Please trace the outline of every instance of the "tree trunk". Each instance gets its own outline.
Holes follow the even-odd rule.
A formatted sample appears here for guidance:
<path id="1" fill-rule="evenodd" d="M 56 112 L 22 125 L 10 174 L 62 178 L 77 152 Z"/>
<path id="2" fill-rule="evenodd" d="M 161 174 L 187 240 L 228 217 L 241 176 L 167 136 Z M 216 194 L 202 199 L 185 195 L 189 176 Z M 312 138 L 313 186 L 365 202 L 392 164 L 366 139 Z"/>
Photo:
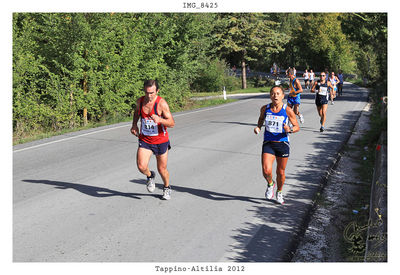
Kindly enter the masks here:
<path id="1" fill-rule="evenodd" d="M 245 60 L 242 60 L 242 89 L 246 89 L 247 88 L 246 75 L 246 65 Z"/>

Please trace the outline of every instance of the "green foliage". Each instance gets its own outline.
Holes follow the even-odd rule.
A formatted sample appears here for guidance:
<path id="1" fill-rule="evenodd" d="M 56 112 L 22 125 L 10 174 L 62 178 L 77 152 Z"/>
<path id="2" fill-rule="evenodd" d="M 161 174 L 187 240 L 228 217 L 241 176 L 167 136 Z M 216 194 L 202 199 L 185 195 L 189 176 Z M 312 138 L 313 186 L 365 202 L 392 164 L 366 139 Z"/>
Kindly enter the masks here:
<path id="1" fill-rule="evenodd" d="M 333 13 L 326 14 L 324 13 L 308 14 L 299 20 L 300 26 L 294 33 L 293 45 L 297 50 L 298 54 L 297 65 L 302 65 L 308 67 L 312 67 L 316 70 L 321 71 L 328 67 L 328 70 L 336 71 L 341 70 L 348 73 L 353 71 L 351 60 L 354 60 L 354 56 L 351 45 L 342 31 L 341 26 L 341 22 L 338 18 L 339 14 Z"/>
<path id="2" fill-rule="evenodd" d="M 214 32 L 217 52 L 223 57 L 234 60 L 232 64 L 237 64 L 244 68 L 249 61 L 256 61 L 265 57 L 271 54 L 283 51 L 283 44 L 287 42 L 289 38 L 286 34 L 277 31 L 279 24 L 270 20 L 268 14 L 254 13 L 248 13 L 226 14 L 223 13 L 219 15 Z M 246 89 L 246 71 L 243 69 L 242 80 L 242 88 Z"/>
<path id="3" fill-rule="evenodd" d="M 240 82 L 237 78 L 233 76 L 229 76 L 227 64 L 217 59 L 209 61 L 208 65 L 201 70 L 192 85 L 192 89 L 196 92 L 211 92 L 222 91 L 224 86 L 227 91 L 236 89 L 240 87 Z"/>
<path id="4" fill-rule="evenodd" d="M 343 30 L 352 42 L 353 41 L 357 46 L 357 66 L 362 76 L 368 79 L 372 82 L 386 82 L 387 76 L 387 36 L 388 32 L 387 27 L 387 13 L 350 13 L 341 15 L 342 27 Z"/>
<path id="5" fill-rule="evenodd" d="M 179 110 L 184 106 L 192 91 L 208 92 L 239 89 L 242 80 L 242 88 L 246 86 L 246 76 L 244 71 L 241 80 L 231 75 L 229 67 L 235 65 L 239 69 L 249 65 L 262 71 L 268 71 L 274 61 L 282 68 L 295 65 L 299 69 L 311 66 L 315 71 L 327 68 L 331 70 L 341 69 L 346 73 L 358 73 L 375 83 L 382 81 L 386 86 L 387 64 L 387 13 L 317 13 L 313 14 L 295 13 L 276 13 L 272 14 L 254 13 L 139 13 L 13 13 L 13 129 L 15 137 L 24 137 L 33 132 L 58 131 L 79 127 L 83 124 L 102 122 L 131 115 L 138 97 L 143 95 L 142 85 L 145 79 L 157 79 L 160 84 L 160 95 L 166 98 L 172 110 Z M 271 85 L 266 80 L 257 78 L 251 81 L 258 87 Z"/>
<path id="6" fill-rule="evenodd" d="M 82 124 L 84 120 L 83 113 L 87 110 L 87 119 L 94 122 L 130 115 L 135 106 L 136 99 L 143 95 L 142 86 L 145 79 L 158 79 L 161 89 L 161 95 L 167 99 L 172 110 L 182 107 L 184 101 L 189 95 L 191 84 L 210 58 L 208 54 L 213 53 L 210 33 L 213 27 L 214 14 L 160 14 L 90 13 L 14 13 L 13 18 L 13 117 L 14 135 L 22 137 L 33 131 L 59 130 L 65 128 L 73 128 Z"/>

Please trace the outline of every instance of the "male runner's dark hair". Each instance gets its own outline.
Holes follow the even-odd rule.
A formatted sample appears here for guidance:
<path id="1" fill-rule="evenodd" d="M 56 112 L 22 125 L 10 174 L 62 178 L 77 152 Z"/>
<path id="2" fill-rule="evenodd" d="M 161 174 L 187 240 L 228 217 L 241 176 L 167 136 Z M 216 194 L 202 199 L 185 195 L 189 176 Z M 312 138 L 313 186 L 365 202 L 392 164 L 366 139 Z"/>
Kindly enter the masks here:
<path id="1" fill-rule="evenodd" d="M 147 87 L 152 87 L 154 85 L 156 86 L 156 90 L 159 90 L 159 88 L 157 80 L 147 80 L 145 81 L 144 82 L 144 89 Z"/>

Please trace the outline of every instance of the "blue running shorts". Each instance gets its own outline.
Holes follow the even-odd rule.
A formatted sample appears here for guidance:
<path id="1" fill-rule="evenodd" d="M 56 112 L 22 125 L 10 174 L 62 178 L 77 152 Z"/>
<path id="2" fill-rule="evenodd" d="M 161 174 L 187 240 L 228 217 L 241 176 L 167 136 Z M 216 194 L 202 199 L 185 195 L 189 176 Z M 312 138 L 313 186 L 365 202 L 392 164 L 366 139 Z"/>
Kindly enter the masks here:
<path id="1" fill-rule="evenodd" d="M 288 96 L 287 100 L 287 104 L 293 106 L 297 104 L 300 105 L 300 96 L 293 97 L 289 96 Z"/>
<path id="2" fill-rule="evenodd" d="M 263 154 L 266 153 L 273 155 L 274 155 L 277 157 L 289 157 L 290 151 L 290 146 L 288 142 L 278 142 L 266 141 L 263 143 L 262 152 Z"/>
<path id="3" fill-rule="evenodd" d="M 163 155 L 166 151 L 171 149 L 170 143 L 169 141 L 164 143 L 158 144 L 150 144 L 145 142 L 141 140 L 139 140 L 139 148 L 144 148 L 150 150 L 155 154 L 153 155 Z"/>

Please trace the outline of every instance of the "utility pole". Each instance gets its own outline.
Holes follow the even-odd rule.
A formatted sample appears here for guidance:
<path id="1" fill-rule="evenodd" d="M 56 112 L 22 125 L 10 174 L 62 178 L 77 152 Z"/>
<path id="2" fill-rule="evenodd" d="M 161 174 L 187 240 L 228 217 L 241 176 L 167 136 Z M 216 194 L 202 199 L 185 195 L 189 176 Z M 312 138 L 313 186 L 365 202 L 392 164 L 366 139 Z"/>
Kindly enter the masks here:
<path id="1" fill-rule="evenodd" d="M 86 99 L 87 91 L 88 90 L 87 87 L 87 79 L 86 72 L 84 72 L 83 87 L 84 98 Z M 84 126 L 86 126 L 88 122 L 87 117 L 87 110 L 86 105 L 83 110 L 83 116 Z"/>

